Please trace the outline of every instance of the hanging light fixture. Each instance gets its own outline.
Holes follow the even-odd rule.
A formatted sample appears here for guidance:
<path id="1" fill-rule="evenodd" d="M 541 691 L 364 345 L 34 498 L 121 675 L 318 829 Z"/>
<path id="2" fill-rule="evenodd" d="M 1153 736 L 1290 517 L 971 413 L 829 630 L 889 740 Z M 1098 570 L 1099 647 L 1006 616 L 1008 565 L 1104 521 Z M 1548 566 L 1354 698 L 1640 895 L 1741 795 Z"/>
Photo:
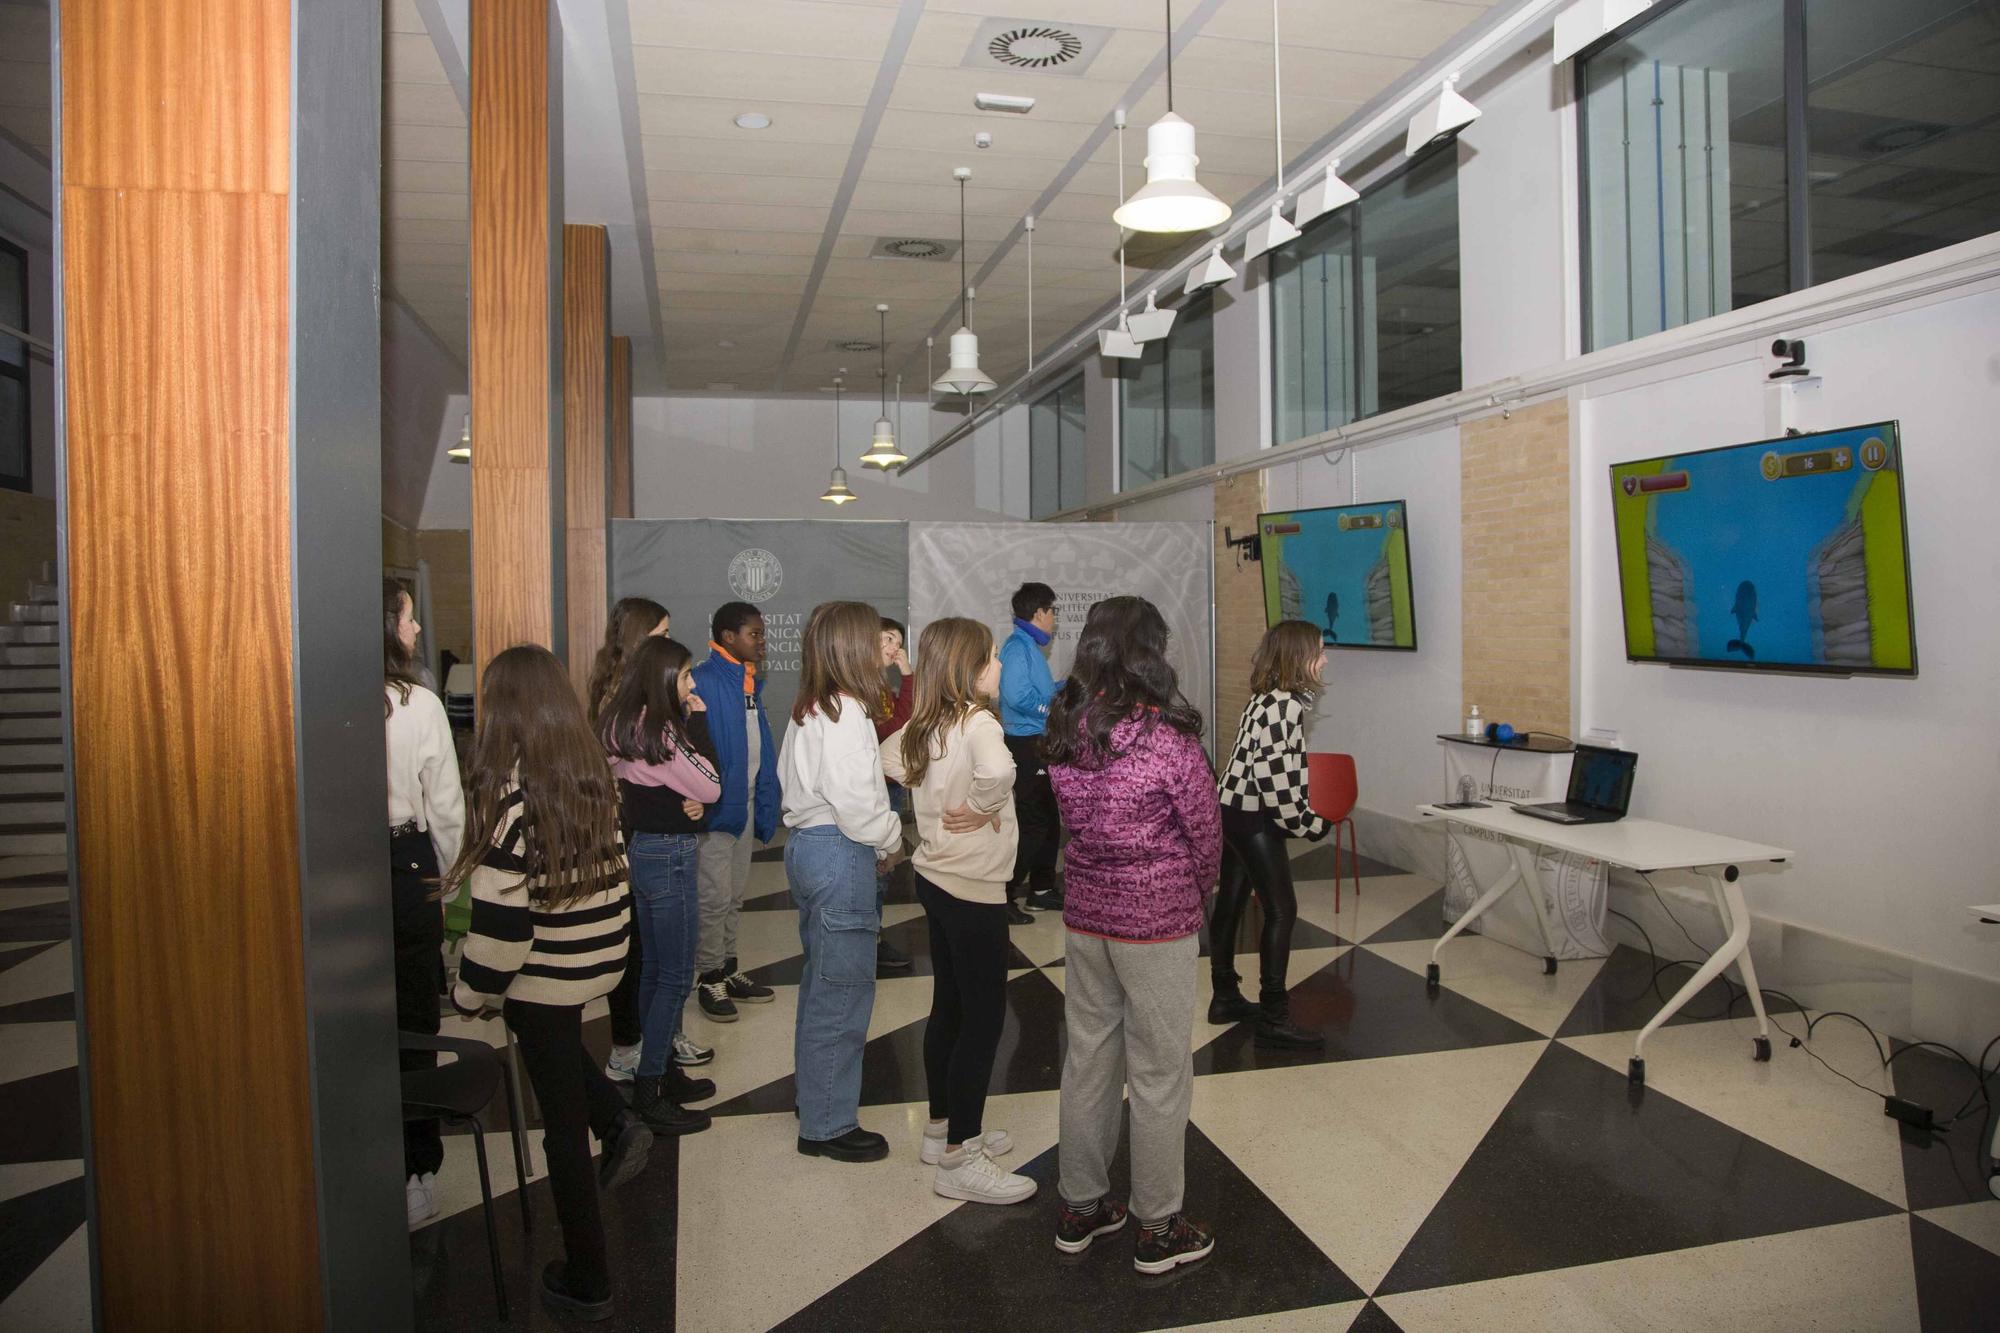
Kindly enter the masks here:
<path id="1" fill-rule="evenodd" d="M 836 426 L 834 462 L 828 487 L 818 499 L 839 506 L 857 499 L 848 486 L 845 471 L 840 465 L 841 453 L 840 439 L 841 431 L 840 400 L 842 380 L 837 376 L 834 381 L 834 396 L 836 408 Z"/>
<path id="2" fill-rule="evenodd" d="M 1101 356 L 1119 358 L 1137 358 L 1140 354 L 1140 348 L 1131 331 L 1127 309 L 1125 259 L 1125 227 L 1120 223 L 1119 274 L 1120 299 L 1116 327 L 1098 331 Z M 1126 123 L 1125 109 L 1120 107 L 1114 110 L 1114 124 L 1117 130 L 1119 189 L 1121 199 L 1124 194 L 1123 136 Z M 1115 222 L 1119 213 L 1114 213 Z"/>
<path id="3" fill-rule="evenodd" d="M 447 449 L 447 456 L 454 463 L 469 464 L 471 457 L 471 444 L 470 419 L 468 414 L 464 415 L 461 434 L 458 442 Z"/>
<path id="4" fill-rule="evenodd" d="M 1405 152 L 1406 157 L 1413 157 L 1427 148 L 1450 141 L 1480 116 L 1480 110 L 1455 90 L 1459 72 L 1453 70 L 1443 81 L 1436 96 L 1422 105 L 1408 123 Z"/>
<path id="5" fill-rule="evenodd" d="M 1173 112 L 1171 0 L 1165 2 L 1167 113 L 1149 127 L 1147 137 L 1147 184 L 1119 205 L 1113 216 L 1122 228 L 1149 233 L 1176 233 L 1204 230 L 1223 224 L 1231 215 L 1230 207 L 1199 184 L 1196 178 L 1196 128 Z"/>
<path id="6" fill-rule="evenodd" d="M 1035 220 L 1033 214 L 1024 216 L 1024 226 L 1026 238 L 1028 277 L 1027 300 L 1027 374 L 1033 376 L 1035 347 L 1034 340 L 1034 240 Z"/>
<path id="7" fill-rule="evenodd" d="M 1159 310 L 1156 305 L 1157 290 L 1149 290 L 1145 310 L 1129 317 L 1129 327 L 1135 340 L 1142 344 L 1166 338 L 1178 313 L 1174 309 Z"/>
<path id="8" fill-rule="evenodd" d="M 978 358 L 979 348 L 977 336 L 971 331 L 969 313 L 972 291 L 966 278 L 966 254 L 965 189 L 972 172 L 968 167 L 957 167 L 953 173 L 960 185 L 962 326 L 949 339 L 949 364 L 946 373 L 933 385 L 938 391 L 967 395 L 990 392 L 998 386 L 979 367 Z"/>
<path id="9" fill-rule="evenodd" d="M 1333 158 L 1327 163 L 1321 181 L 1301 192 L 1293 217 L 1294 224 L 1301 228 L 1318 218 L 1357 201 L 1359 197 L 1358 191 L 1338 176 L 1339 158 Z"/>
<path id="10" fill-rule="evenodd" d="M 1252 228 L 1246 237 L 1245 254 L 1246 262 L 1299 237 L 1301 233 L 1291 222 L 1285 219 L 1281 211 L 1285 193 L 1280 62 L 1281 47 L 1279 25 L 1278 0 L 1272 0 L 1274 139 L 1276 162 L 1276 191 L 1272 199 L 1269 218 Z"/>
<path id="11" fill-rule="evenodd" d="M 1235 270 L 1223 256 L 1224 241 L 1216 241 L 1208 257 L 1190 268 L 1183 293 L 1190 296 L 1206 288 L 1228 282 L 1236 276 Z"/>
<path id="12" fill-rule="evenodd" d="M 895 428 L 889 419 L 887 403 L 886 344 L 886 313 L 889 307 L 879 303 L 876 307 L 880 323 L 880 333 L 878 351 L 880 358 L 878 373 L 881 383 L 881 415 L 874 424 L 873 437 L 870 447 L 859 459 L 863 465 L 885 470 L 908 461 L 907 456 L 898 447 Z"/>

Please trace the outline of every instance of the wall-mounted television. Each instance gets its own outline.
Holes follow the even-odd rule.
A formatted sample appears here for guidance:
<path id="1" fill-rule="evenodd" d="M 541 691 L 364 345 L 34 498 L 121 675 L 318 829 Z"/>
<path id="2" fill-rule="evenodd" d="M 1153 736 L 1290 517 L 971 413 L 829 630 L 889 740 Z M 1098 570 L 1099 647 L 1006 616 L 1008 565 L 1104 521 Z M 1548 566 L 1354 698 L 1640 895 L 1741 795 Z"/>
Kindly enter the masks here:
<path id="1" fill-rule="evenodd" d="M 1914 675 L 1917 669 L 1900 438 L 1897 422 L 1886 422 L 1614 464 L 1610 477 L 1627 656 L 1634 661 L 1765 670 Z"/>
<path id="2" fill-rule="evenodd" d="M 1319 625 L 1326 647 L 1414 650 L 1417 646 L 1406 501 L 1390 501 L 1260 514 L 1258 526 L 1267 626 L 1291 618 Z"/>

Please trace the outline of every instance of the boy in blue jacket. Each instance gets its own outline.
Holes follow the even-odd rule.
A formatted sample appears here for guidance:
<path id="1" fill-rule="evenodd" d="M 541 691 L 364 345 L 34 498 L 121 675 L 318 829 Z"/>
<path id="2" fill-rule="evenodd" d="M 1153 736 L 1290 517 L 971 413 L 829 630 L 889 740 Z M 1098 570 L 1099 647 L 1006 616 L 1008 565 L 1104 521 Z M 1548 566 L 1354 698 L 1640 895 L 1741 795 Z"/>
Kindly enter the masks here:
<path id="1" fill-rule="evenodd" d="M 698 846 L 700 926 L 696 955 L 697 995 L 702 1011 L 714 1022 L 736 1022 L 738 1003 L 768 1003 L 775 997 L 772 989 L 752 981 L 738 970 L 736 929 L 749 878 L 752 842 L 769 843 L 776 833 L 780 809 L 777 750 L 760 700 L 766 682 L 759 670 L 767 649 L 764 618 L 754 605 L 731 601 L 717 610 L 712 619 L 711 655 L 692 670 L 695 688 L 707 710 L 709 732 L 719 759 L 722 795 L 708 810 Z"/>
<path id="2" fill-rule="evenodd" d="M 1015 798 L 1019 835 L 1014 884 L 1009 887 L 1008 919 L 1017 925 L 1032 920 L 1013 903 L 1015 898 L 1024 897 L 1029 910 L 1061 912 L 1063 904 L 1055 873 L 1061 833 L 1057 803 L 1040 750 L 1049 707 L 1059 688 L 1049 668 L 1046 655 L 1057 623 L 1055 592 L 1045 583 L 1027 582 L 1012 595 L 1014 631 L 999 650 L 1001 668 L 1000 699 L 1003 730 L 1016 766 Z"/>

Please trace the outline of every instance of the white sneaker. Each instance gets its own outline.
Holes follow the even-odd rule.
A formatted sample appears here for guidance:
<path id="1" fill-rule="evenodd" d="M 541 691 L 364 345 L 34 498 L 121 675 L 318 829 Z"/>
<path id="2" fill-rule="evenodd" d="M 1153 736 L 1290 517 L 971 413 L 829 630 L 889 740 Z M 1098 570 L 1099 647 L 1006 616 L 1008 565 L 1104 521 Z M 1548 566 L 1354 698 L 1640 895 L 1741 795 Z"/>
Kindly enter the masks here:
<path id="1" fill-rule="evenodd" d="M 920 1160 L 926 1165 L 938 1165 L 948 1152 L 947 1122 L 927 1122 L 920 1151 Z M 1009 1152 L 1013 1146 L 1009 1135 L 1003 1130 L 989 1130 L 975 1137 L 964 1146 L 969 1149 L 978 1144 L 988 1156 L 997 1158 Z"/>
<path id="2" fill-rule="evenodd" d="M 407 1218 L 409 1229 L 414 1230 L 433 1219 L 439 1214 L 441 1207 L 436 1188 L 434 1173 L 427 1173 L 421 1176 L 412 1175 L 407 1178 L 406 1189 Z"/>
<path id="3" fill-rule="evenodd" d="M 714 1058 L 714 1049 L 697 1044 L 684 1033 L 676 1033 L 673 1039 L 673 1063 L 685 1067 L 700 1066 L 711 1062 Z"/>
<path id="4" fill-rule="evenodd" d="M 614 1082 L 629 1083 L 636 1077 L 642 1048 L 638 1045 L 627 1046 L 614 1044 L 604 1070 L 606 1077 Z"/>
<path id="5" fill-rule="evenodd" d="M 1031 1198 L 1037 1190 L 1036 1182 L 1024 1176 L 1007 1172 L 992 1161 L 982 1148 L 968 1144 L 957 1154 L 949 1154 L 957 1162 L 940 1161 L 934 1170 L 933 1191 L 942 1197 L 996 1205 L 1015 1204 Z"/>

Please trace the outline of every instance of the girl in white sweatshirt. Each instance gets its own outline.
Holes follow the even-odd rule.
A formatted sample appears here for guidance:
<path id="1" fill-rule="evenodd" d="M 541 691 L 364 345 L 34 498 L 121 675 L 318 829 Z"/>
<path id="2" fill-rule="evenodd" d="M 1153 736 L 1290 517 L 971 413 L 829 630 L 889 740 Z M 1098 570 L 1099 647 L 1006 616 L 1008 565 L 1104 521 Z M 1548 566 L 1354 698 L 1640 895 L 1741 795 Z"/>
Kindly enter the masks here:
<path id="1" fill-rule="evenodd" d="M 802 637 L 800 682 L 779 761 L 784 822 L 791 831 L 785 850 L 786 877 L 799 912 L 804 965 L 798 996 L 795 1054 L 800 1153 L 849 1162 L 876 1162 L 888 1154 L 886 1138 L 858 1126 L 862 1058 L 873 1001 L 879 925 L 875 871 L 901 851 L 901 821 L 889 803 L 873 722 L 881 674 L 880 614 L 864 602 L 832 602 L 815 608 Z"/>
<path id="2" fill-rule="evenodd" d="M 931 1110 L 920 1156 L 934 1167 L 933 1190 L 941 1196 L 992 1204 L 1014 1204 L 1034 1196 L 1036 1183 L 993 1163 L 1012 1146 L 1005 1132 L 983 1127 L 983 1108 L 1004 1020 L 1008 946 L 1007 887 L 1014 870 L 1017 835 L 1013 798 L 1015 764 L 992 704 L 1001 669 L 990 629 L 970 618 L 946 618 L 925 627 L 919 643 L 924 670 L 918 680 L 910 722 L 880 747 L 885 773 L 910 791 L 921 841 L 914 857 L 917 893 L 928 917 L 935 988 L 924 1052 Z"/>

